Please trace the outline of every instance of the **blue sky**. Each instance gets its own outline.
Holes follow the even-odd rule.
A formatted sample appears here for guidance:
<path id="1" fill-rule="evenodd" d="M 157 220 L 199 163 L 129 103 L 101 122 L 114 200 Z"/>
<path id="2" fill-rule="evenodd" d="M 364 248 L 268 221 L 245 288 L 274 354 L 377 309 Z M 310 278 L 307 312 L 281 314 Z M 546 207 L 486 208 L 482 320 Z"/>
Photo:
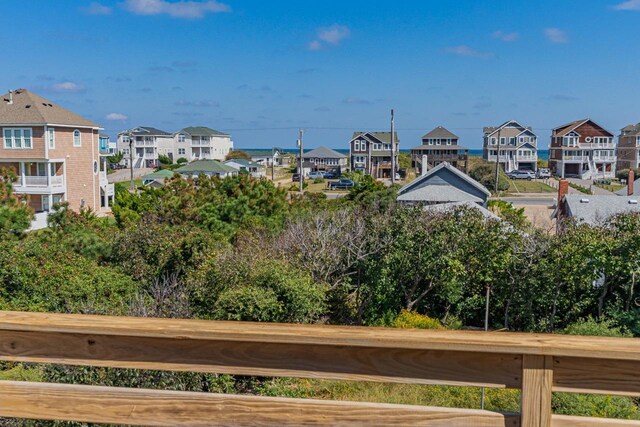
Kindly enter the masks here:
<path id="1" fill-rule="evenodd" d="M 460 135 L 462 144 L 474 149 L 481 146 L 482 127 L 513 119 L 534 127 L 546 149 L 551 128 L 587 116 L 616 133 L 622 126 L 640 121 L 640 57 L 636 52 L 640 37 L 640 0 L 525 0 L 319 1 L 268 1 L 230 0 L 210 1 L 136 0 L 99 1 L 5 0 L 0 7 L 9 29 L 2 34 L 5 60 L 0 76 L 7 89 L 28 88 L 101 124 L 112 137 L 120 130 L 144 124 L 173 132 L 187 125 L 204 125 L 231 133 L 238 147 L 294 147 L 298 127 L 306 128 L 305 145 L 345 148 L 352 130 L 388 130 L 390 108 L 394 108 L 402 148 L 419 145 L 420 135 L 440 124 Z"/>

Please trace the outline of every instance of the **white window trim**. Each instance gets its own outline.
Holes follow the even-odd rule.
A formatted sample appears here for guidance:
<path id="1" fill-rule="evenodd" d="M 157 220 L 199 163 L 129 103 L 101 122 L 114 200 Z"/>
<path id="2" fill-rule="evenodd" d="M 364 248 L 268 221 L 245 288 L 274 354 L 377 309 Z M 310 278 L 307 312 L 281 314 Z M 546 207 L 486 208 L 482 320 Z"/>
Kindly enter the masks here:
<path id="1" fill-rule="evenodd" d="M 74 129 L 73 134 L 73 147 L 81 147 L 82 145 L 82 138 L 81 133 L 78 129 Z M 76 132 L 78 132 L 78 144 L 76 144 Z"/>
<path id="2" fill-rule="evenodd" d="M 47 144 L 49 149 L 55 149 L 55 129 L 48 126 L 46 134 Z M 50 133 L 54 137 L 50 139 Z"/>
<path id="3" fill-rule="evenodd" d="M 25 149 L 33 149 L 34 142 L 33 137 L 33 129 L 29 127 L 22 128 L 16 127 L 10 127 L 12 128 L 7 127 L 2 129 L 3 145 L 4 149 L 14 149 L 18 150 Z M 15 139 L 15 131 L 17 130 L 21 131 L 21 146 L 16 148 Z M 27 130 L 30 132 L 30 147 L 25 147 L 24 131 Z M 5 133 L 8 129 L 11 133 L 11 146 L 7 146 L 7 140 L 5 137 Z"/>

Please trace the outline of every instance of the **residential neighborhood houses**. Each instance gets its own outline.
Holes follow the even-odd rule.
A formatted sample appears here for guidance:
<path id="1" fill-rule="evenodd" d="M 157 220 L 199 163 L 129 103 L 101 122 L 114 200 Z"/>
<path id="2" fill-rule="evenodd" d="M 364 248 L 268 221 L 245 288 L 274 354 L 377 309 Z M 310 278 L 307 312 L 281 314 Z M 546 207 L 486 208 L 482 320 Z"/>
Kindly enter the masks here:
<path id="1" fill-rule="evenodd" d="M 637 169 L 640 165 L 640 123 L 633 125 L 629 125 L 623 128 L 618 138 L 617 155 L 617 170 L 628 169 Z"/>
<path id="2" fill-rule="evenodd" d="M 484 133 L 483 148 L 483 159 L 492 162 L 499 162 L 501 166 L 507 173 L 516 170 L 537 170 L 537 136 L 533 131 L 531 127 L 526 127 L 514 120 L 510 120 L 497 127 L 485 127 L 483 131 Z"/>
<path id="3" fill-rule="evenodd" d="M 77 211 L 81 208 L 91 209 L 98 214 L 108 211 L 109 204 L 114 194 L 113 185 L 107 182 L 106 161 L 99 148 L 100 126 L 26 89 L 19 89 L 5 94 L 0 98 L 0 124 L 2 128 L 3 142 L 0 148 L 0 167 L 12 169 L 18 178 L 13 187 L 15 193 L 26 196 L 26 203 L 37 213 L 45 213 L 35 218 L 41 223 L 55 203 L 68 202 L 70 208 Z"/>
<path id="4" fill-rule="evenodd" d="M 446 161 L 453 166 L 459 168 L 465 172 L 468 172 L 468 166 L 469 152 L 468 148 L 459 145 L 459 137 L 442 126 L 438 126 L 426 134 L 422 138 L 422 145 L 415 147 L 411 149 L 411 167 L 415 169 L 417 173 L 421 173 L 423 165 L 426 161 L 428 168 L 434 167 Z"/>
<path id="5" fill-rule="evenodd" d="M 349 143 L 351 166 L 354 171 L 361 171 L 376 178 L 391 178 L 392 156 L 397 167 L 398 163 L 398 156 L 400 141 L 396 132 L 393 136 L 393 148 L 392 141 L 391 132 L 366 132 L 355 131 Z"/>
<path id="6" fill-rule="evenodd" d="M 324 147 L 319 147 L 317 148 L 303 153 L 303 163 L 308 163 L 310 168 L 315 171 L 336 171 L 340 173 L 347 170 L 348 162 L 347 156 L 334 150 Z"/>

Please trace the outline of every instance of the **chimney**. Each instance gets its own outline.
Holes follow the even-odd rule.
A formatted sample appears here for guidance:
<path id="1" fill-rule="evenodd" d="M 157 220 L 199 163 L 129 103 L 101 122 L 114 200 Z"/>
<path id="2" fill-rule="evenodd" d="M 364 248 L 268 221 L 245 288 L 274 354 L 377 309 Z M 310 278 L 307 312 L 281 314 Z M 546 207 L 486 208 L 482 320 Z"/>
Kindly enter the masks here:
<path id="1" fill-rule="evenodd" d="M 559 183 L 558 192 L 557 202 L 558 216 L 560 218 L 564 217 L 566 213 L 565 210 L 565 206 L 563 202 L 564 197 L 568 194 L 569 188 L 569 182 L 565 179 L 561 179 Z"/>
<path id="2" fill-rule="evenodd" d="M 9 90 L 9 98 L 8 105 L 12 105 L 13 103 L 13 91 Z"/>
<path id="3" fill-rule="evenodd" d="M 630 169 L 629 172 L 627 183 L 627 195 L 631 197 L 634 193 L 634 182 L 635 178 L 633 169 Z"/>
<path id="4" fill-rule="evenodd" d="M 422 155 L 421 174 L 421 176 L 425 175 L 427 173 L 428 167 L 428 161 L 427 163 L 428 158 L 427 155 Z"/>

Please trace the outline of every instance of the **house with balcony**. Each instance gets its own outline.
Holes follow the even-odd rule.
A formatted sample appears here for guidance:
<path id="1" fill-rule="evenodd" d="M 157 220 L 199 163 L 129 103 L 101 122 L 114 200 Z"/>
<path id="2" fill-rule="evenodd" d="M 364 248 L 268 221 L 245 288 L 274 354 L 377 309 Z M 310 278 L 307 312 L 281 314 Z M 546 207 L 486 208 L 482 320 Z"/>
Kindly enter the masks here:
<path id="1" fill-rule="evenodd" d="M 26 203 L 35 210 L 37 222 L 46 224 L 46 215 L 57 202 L 68 202 L 70 209 L 77 211 L 81 208 L 91 209 L 99 214 L 108 208 L 109 200 L 113 195 L 113 185 L 108 183 L 106 177 L 106 160 L 100 156 L 99 143 L 100 126 L 26 89 L 19 89 L 0 96 L 0 126 L 2 130 L 2 143 L 0 147 L 0 168 L 8 168 L 13 170 L 18 177 L 13 186 L 15 193 L 26 196 Z"/>
<path id="2" fill-rule="evenodd" d="M 590 119 L 582 119 L 563 125 L 552 130 L 551 141 L 549 149 L 549 167 L 554 174 L 560 177 L 577 177 L 583 179 L 606 178 L 615 176 L 616 164 L 616 148 L 613 134 Z"/>
<path id="3" fill-rule="evenodd" d="M 400 142 L 396 133 L 394 133 L 393 150 L 392 149 L 391 132 L 378 132 L 356 131 L 349 142 L 350 152 L 350 161 L 352 170 L 357 171 L 361 171 L 377 179 L 382 178 L 391 178 L 392 158 L 393 157 L 397 172 L 398 166 L 398 155 Z"/>
<path id="4" fill-rule="evenodd" d="M 347 156 L 334 150 L 324 147 L 319 147 L 303 153 L 303 165 L 309 164 L 309 168 L 314 171 L 336 171 L 340 173 L 347 168 Z"/>
<path id="5" fill-rule="evenodd" d="M 156 168 L 159 164 L 158 159 L 160 155 L 164 155 L 174 160 L 173 144 L 174 140 L 172 134 L 152 127 L 141 126 L 135 128 L 123 131 L 118 134 L 117 143 L 118 150 L 124 153 L 123 163 L 129 168 L 130 154 L 130 149 L 133 154 L 133 168 Z"/>
<path id="6" fill-rule="evenodd" d="M 629 169 L 636 169 L 640 167 L 640 123 L 633 125 L 629 125 L 623 128 L 618 138 L 617 155 L 617 161 L 616 170 Z"/>
<path id="7" fill-rule="evenodd" d="M 500 166 L 507 172 L 515 170 L 529 170 L 533 171 L 537 170 L 537 135 L 533 132 L 531 127 L 524 126 L 514 120 L 510 120 L 497 127 L 485 127 L 483 130 L 484 134 L 483 147 L 483 159 L 490 162 L 499 162 Z"/>
<path id="8" fill-rule="evenodd" d="M 424 170 L 430 169 L 444 162 L 445 162 L 468 173 L 468 148 L 459 145 L 459 137 L 442 126 L 438 126 L 426 134 L 422 137 L 422 145 L 415 147 L 411 149 L 411 166 L 419 174 Z M 423 168 L 423 162 L 426 162 L 426 168 Z"/>
<path id="9" fill-rule="evenodd" d="M 174 142 L 174 159 L 185 158 L 189 161 L 202 160 L 213 160 L 224 161 L 226 156 L 233 148 L 233 142 L 230 135 L 202 126 L 195 127 L 187 127 L 173 134 Z"/>
<path id="10" fill-rule="evenodd" d="M 274 147 L 270 150 L 252 149 L 243 149 L 251 158 L 251 161 L 261 164 L 266 167 L 286 167 L 290 166 L 295 158 L 295 155 L 285 152 L 283 148 Z"/>
<path id="11" fill-rule="evenodd" d="M 117 154 L 117 143 L 114 141 L 110 141 L 110 137 L 105 134 L 99 134 L 99 150 L 101 155 L 112 155 Z"/>

